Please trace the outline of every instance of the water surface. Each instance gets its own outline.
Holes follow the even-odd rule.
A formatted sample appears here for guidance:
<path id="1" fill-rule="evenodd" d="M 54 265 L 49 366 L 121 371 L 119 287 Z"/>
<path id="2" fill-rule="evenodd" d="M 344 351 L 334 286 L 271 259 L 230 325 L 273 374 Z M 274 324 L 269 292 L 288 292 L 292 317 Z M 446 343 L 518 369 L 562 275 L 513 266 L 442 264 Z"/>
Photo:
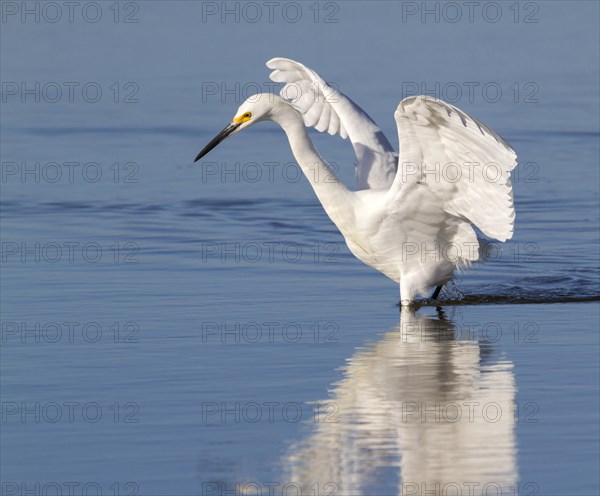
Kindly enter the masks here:
<path id="1" fill-rule="evenodd" d="M 74 82 L 99 85 L 103 96 L 94 104 L 75 93 L 74 100 L 25 97 L 4 86 L 1 121 L 2 201 L 1 477 L 3 494 L 51 494 L 54 486 L 86 494 L 192 495 L 267 492 L 333 495 L 470 494 L 566 495 L 590 496 L 598 493 L 599 219 L 598 4 L 594 2 L 532 2 L 516 21 L 506 3 L 500 21 L 490 22 L 477 13 L 473 22 L 403 16 L 401 2 L 337 2 L 336 23 L 326 23 L 302 2 L 303 17 L 295 24 L 279 15 L 272 23 L 204 17 L 201 2 L 137 2 L 136 23 L 115 22 L 107 2 L 99 22 L 32 22 L 8 17 L 2 25 L 2 81 L 21 85 Z M 395 144 L 394 108 L 413 86 L 448 93 L 454 87 L 500 87 L 503 95 L 496 101 L 478 91 L 452 102 L 500 132 L 517 150 L 521 164 L 514 181 L 517 220 L 514 239 L 498 247 L 494 259 L 458 276 L 442 310 L 429 306 L 399 315 L 397 285 L 355 260 L 295 166 L 283 133 L 270 123 L 237 135 L 195 166 L 190 163 L 200 148 L 229 121 L 247 91 L 269 89 L 265 61 L 274 56 L 294 57 L 319 71 L 368 110 Z M 354 159 L 348 142 L 312 133 L 317 146 L 350 185 Z"/>

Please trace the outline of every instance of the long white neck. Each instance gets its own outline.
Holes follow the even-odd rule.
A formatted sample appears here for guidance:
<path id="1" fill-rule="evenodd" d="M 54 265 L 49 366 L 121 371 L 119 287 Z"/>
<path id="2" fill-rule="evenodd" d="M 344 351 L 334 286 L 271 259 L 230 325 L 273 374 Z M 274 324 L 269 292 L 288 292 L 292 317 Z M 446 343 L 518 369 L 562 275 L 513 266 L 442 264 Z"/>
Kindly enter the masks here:
<path id="1" fill-rule="evenodd" d="M 353 192 L 347 189 L 339 180 L 327 164 L 318 153 L 309 137 L 301 115 L 298 111 L 288 104 L 281 102 L 277 107 L 276 111 L 272 113 L 271 119 L 280 125 L 287 135 L 293 155 L 312 187 L 328 215 L 341 231 L 354 224 Z"/>

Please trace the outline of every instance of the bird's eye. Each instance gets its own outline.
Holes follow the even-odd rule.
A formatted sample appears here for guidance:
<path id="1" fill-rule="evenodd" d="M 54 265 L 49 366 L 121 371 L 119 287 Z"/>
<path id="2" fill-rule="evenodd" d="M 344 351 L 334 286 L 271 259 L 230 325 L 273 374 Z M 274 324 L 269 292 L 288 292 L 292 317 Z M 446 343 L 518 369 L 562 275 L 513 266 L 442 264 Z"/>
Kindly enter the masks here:
<path id="1" fill-rule="evenodd" d="M 245 112 L 247 113 L 243 114 L 243 117 L 246 118 L 251 118 L 251 115 L 253 115 L 249 112 Z"/>

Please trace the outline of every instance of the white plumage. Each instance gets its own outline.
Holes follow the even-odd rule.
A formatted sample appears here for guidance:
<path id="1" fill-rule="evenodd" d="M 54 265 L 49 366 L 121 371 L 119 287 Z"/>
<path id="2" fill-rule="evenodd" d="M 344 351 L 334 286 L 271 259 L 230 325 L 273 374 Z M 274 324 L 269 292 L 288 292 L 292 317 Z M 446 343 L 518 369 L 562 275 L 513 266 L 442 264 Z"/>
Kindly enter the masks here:
<path id="1" fill-rule="evenodd" d="M 363 110 L 351 100 L 324 81 L 316 72 L 295 61 L 283 58 L 274 58 L 267 62 L 267 66 L 274 70 L 270 76 L 273 81 L 286 83 L 279 94 L 301 112 L 306 126 L 334 135 L 338 134 L 345 139 L 349 137 L 357 157 L 356 176 L 357 189 L 380 188 L 389 188 L 394 180 L 397 168 L 397 155 L 392 146 L 379 128 Z"/>
<path id="2" fill-rule="evenodd" d="M 255 95 L 242 104 L 232 122 L 197 155 L 198 160 L 225 138 L 261 120 L 273 120 L 285 130 L 295 157 L 329 216 L 342 233 L 349 248 L 356 257 L 399 283 L 402 304 L 411 304 L 417 295 L 425 295 L 430 288 L 443 285 L 452 278 L 457 266 L 466 265 L 479 259 L 481 242 L 472 226 L 476 226 L 486 236 L 502 241 L 512 238 L 515 217 L 510 173 L 516 165 L 516 153 L 498 134 L 457 108 L 442 101 L 423 96 L 411 97 L 401 101 L 394 115 L 398 128 L 400 153 L 396 154 L 380 129 L 364 111 L 347 97 L 327 83 L 314 71 L 297 62 L 282 58 L 274 58 L 267 63 L 274 81 L 285 83 L 280 97 L 270 94 Z M 349 191 L 338 179 L 330 180 L 331 172 L 312 144 L 305 126 L 350 139 L 357 158 L 356 173 L 357 191 Z"/>
<path id="3" fill-rule="evenodd" d="M 400 143 L 399 164 L 404 173 L 397 176 L 392 188 L 399 190 L 408 185 L 415 187 L 415 183 L 425 184 L 439 196 L 447 213 L 471 222 L 485 234 L 500 241 L 505 241 L 513 235 L 514 211 L 510 173 L 517 164 L 515 152 L 499 135 L 455 107 L 444 102 L 423 97 L 412 97 L 401 101 L 395 113 Z M 418 173 L 410 174 L 414 166 Z"/>

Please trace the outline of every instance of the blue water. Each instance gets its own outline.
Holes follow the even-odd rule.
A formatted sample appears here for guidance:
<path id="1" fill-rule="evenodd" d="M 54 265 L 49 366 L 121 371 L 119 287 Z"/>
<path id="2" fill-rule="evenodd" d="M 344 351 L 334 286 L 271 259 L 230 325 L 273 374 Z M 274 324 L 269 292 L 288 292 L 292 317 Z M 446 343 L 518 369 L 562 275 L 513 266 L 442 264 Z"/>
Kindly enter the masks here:
<path id="1" fill-rule="evenodd" d="M 2 289 L 0 494 L 222 495 L 229 494 L 411 495 L 444 494 L 596 495 L 599 488 L 599 139 L 598 2 L 556 2 L 500 3 L 500 18 L 485 2 L 453 23 L 457 13 L 435 2 L 306 2 L 274 8 L 272 21 L 237 2 L 147 2 L 99 2 L 101 17 L 90 7 L 73 7 L 73 22 L 40 2 L 3 2 L 1 33 Z M 271 88 L 264 62 L 275 55 L 295 58 L 314 68 L 362 105 L 396 144 L 393 109 L 416 88 L 447 99 L 501 133 L 517 150 L 521 164 L 513 179 L 517 217 L 514 239 L 498 247 L 492 260 L 458 276 L 443 310 L 429 306 L 399 315 L 397 285 L 354 259 L 299 172 L 282 132 L 272 124 L 259 125 L 230 139 L 194 166 L 194 155 L 229 121 L 245 97 Z M 347 141 L 312 133 L 316 145 L 349 185 L 353 179 L 353 153 Z M 36 14 L 21 14 L 24 4 Z"/>

